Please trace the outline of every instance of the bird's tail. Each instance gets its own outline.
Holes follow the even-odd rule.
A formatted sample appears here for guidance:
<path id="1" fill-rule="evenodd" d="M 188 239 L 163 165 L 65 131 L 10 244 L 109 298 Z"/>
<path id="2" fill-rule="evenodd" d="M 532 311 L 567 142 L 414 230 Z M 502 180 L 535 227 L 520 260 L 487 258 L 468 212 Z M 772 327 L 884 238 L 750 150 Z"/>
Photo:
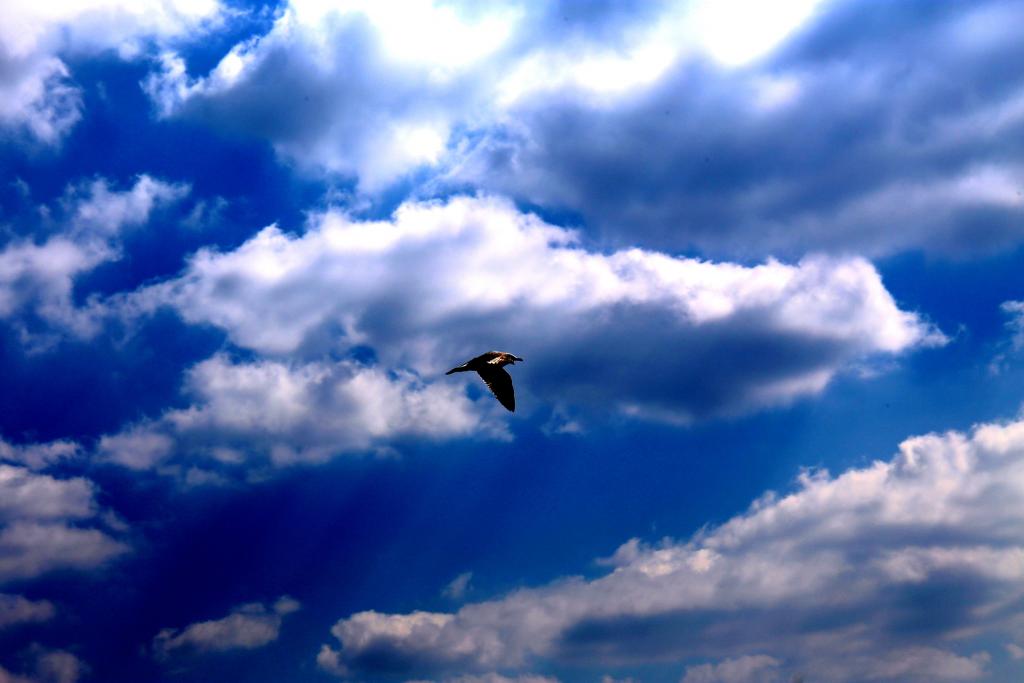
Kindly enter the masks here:
<path id="1" fill-rule="evenodd" d="M 458 372 L 470 371 L 472 369 L 465 365 L 458 366 L 446 372 L 445 374 L 448 375 Z"/>

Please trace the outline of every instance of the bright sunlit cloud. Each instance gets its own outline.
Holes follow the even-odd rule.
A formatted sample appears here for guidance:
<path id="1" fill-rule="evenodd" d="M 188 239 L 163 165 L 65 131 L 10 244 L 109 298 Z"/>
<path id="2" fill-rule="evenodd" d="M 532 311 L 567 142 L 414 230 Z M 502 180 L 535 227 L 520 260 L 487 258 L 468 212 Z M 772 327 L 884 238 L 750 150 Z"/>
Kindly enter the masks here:
<path id="1" fill-rule="evenodd" d="M 701 0 L 688 12 L 691 32 L 696 42 L 717 61 L 726 66 L 737 67 L 751 62 L 771 51 L 808 20 L 822 0 L 780 0 L 776 2 L 759 2 L 747 0 Z"/>
<path id="2" fill-rule="evenodd" d="M 373 25 L 387 54 L 395 59 L 418 64 L 429 63 L 445 69 L 452 69 L 464 66 L 481 59 L 499 49 L 510 36 L 522 11 L 508 5 L 473 13 L 472 17 L 461 15 L 454 7 L 429 0 L 402 1 L 398 0 L 291 0 L 290 7 L 299 22 L 306 25 L 321 25 L 346 14 L 361 14 Z M 441 77 L 445 73 L 441 71 L 435 74 Z"/>

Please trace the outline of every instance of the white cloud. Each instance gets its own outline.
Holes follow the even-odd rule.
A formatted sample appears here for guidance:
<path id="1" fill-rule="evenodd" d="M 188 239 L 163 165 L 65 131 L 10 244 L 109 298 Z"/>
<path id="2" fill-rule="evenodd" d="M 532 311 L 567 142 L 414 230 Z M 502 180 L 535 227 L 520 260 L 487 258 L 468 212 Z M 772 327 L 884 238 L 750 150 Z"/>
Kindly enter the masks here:
<path id="1" fill-rule="evenodd" d="M 37 56 L 16 58 L 3 53 L 3 45 L 0 43 L 0 133 L 6 131 L 18 136 L 23 135 L 48 145 L 57 143 L 81 118 L 81 93 L 70 81 L 67 67 L 57 57 Z"/>
<path id="2" fill-rule="evenodd" d="M 168 183 L 141 173 L 130 189 L 123 191 L 112 190 L 107 180 L 101 178 L 77 188 L 71 188 L 66 198 L 68 221 L 68 231 L 75 236 L 115 236 L 125 229 L 145 223 L 156 208 L 178 201 L 189 193 L 188 185 Z"/>
<path id="3" fill-rule="evenodd" d="M 766 54 L 783 42 L 786 37 L 807 21 L 821 0 L 789 0 L 767 4 L 745 2 L 741 0 L 703 0 L 692 5 L 688 10 L 692 14 L 693 30 L 696 38 L 713 58 L 728 66 L 739 66 L 749 63 Z"/>
<path id="4" fill-rule="evenodd" d="M 282 625 L 283 617 L 298 610 L 300 606 L 298 602 L 286 596 L 282 596 L 271 605 L 266 606 L 259 603 L 250 603 L 234 608 L 229 615 L 220 619 L 198 622 L 181 629 L 164 629 L 154 638 L 153 645 L 154 653 L 158 658 L 165 659 L 179 650 L 198 652 L 219 652 L 238 649 L 248 650 L 262 647 L 277 639 Z"/>
<path id="5" fill-rule="evenodd" d="M 95 528 L 81 528 L 59 523 L 47 523 L 24 521 L 15 521 L 0 528 L 0 581 L 19 579 L 31 579 L 48 572 L 60 569 L 86 570 L 95 568 L 128 551 L 127 546 Z"/>
<path id="6" fill-rule="evenodd" d="M 120 256 L 119 237 L 123 231 L 144 224 L 154 210 L 180 200 L 189 191 L 185 185 L 167 183 L 141 174 L 130 189 L 123 191 L 112 190 L 107 180 L 98 179 L 86 184 L 69 187 L 61 203 L 58 224 L 52 236 L 41 242 L 26 238 L 19 238 L 9 242 L 0 249 L 0 318 L 9 318 L 31 312 L 59 329 L 66 329 L 83 336 L 95 331 L 96 317 L 90 306 L 78 307 L 73 303 L 72 295 L 76 277 Z M 22 336 L 32 337 L 27 328 L 21 327 Z"/>
<path id="7" fill-rule="evenodd" d="M 455 613 L 385 614 L 366 610 L 341 620 L 331 629 L 340 646 L 325 645 L 319 659 L 352 676 L 371 674 L 377 666 L 400 666 L 410 670 L 480 671 L 518 669 L 544 660 L 617 664 L 706 658 L 727 660 L 692 670 L 692 677 L 727 676 L 759 663 L 764 671 L 814 680 L 968 681 L 985 676 L 990 656 L 974 645 L 978 638 L 1018 641 L 1024 634 L 1024 621 L 1015 607 L 1024 597 L 1024 421 L 980 425 L 970 433 L 931 434 L 906 440 L 895 457 L 833 476 L 820 471 L 801 474 L 797 491 L 784 496 L 767 493 L 745 512 L 718 527 L 702 530 L 685 542 L 666 541 L 652 546 L 634 540 L 623 545 L 609 561 L 614 570 L 598 579 L 567 578 L 544 587 L 518 590 L 498 599 L 465 605 Z"/>
<path id="8" fill-rule="evenodd" d="M 107 460 L 133 469 L 149 469 L 161 462 L 172 452 L 173 440 L 165 435 L 143 427 L 134 426 L 115 434 L 102 437 L 97 447 L 98 452 Z"/>
<path id="9" fill-rule="evenodd" d="M 725 660 L 716 664 L 705 664 L 687 667 L 686 672 L 682 679 L 681 683 L 776 683 L 784 680 L 779 669 L 780 662 L 776 659 L 765 655 L 747 655 Z"/>
<path id="10" fill-rule="evenodd" d="M 272 356 L 315 357 L 371 346 L 384 368 L 409 368 L 425 380 L 489 347 L 508 348 L 529 361 L 514 371 L 518 391 L 556 402 L 589 404 L 642 417 L 679 422 L 779 405 L 817 392 L 850 363 L 945 341 L 943 336 L 913 313 L 899 310 L 871 264 L 861 259 L 807 258 L 792 266 L 772 260 L 753 267 L 683 258 L 634 248 L 605 254 L 584 248 L 574 232 L 547 224 L 499 199 L 462 197 L 443 203 L 406 203 L 399 208 L 391 221 L 360 222 L 333 211 L 314 216 L 307 231 L 298 237 L 269 226 L 232 252 L 199 251 L 180 277 L 122 298 L 118 306 L 128 315 L 171 305 L 190 323 L 215 325 L 225 330 L 235 344 Z M 284 368 L 266 363 L 250 369 L 277 383 Z M 322 366 L 301 370 L 302 384 L 309 384 Z M 425 391 L 443 391 L 430 382 Z"/>
<path id="11" fill-rule="evenodd" d="M 56 144 L 81 117 L 81 96 L 63 59 L 70 55 L 93 54 L 109 50 L 116 51 L 124 58 L 136 57 L 150 40 L 161 42 L 192 35 L 201 27 L 215 23 L 221 16 L 222 9 L 217 0 L 55 0 L 51 2 L 7 2 L 0 6 L 0 127 L 46 144 Z"/>
<path id="12" fill-rule="evenodd" d="M 33 470 L 42 469 L 48 466 L 77 456 L 82 450 L 78 443 L 68 440 L 60 440 L 44 443 L 12 444 L 0 438 L 0 460 L 23 465 Z"/>
<path id="13" fill-rule="evenodd" d="M 648 16 L 636 44 L 597 59 L 555 48 L 564 63 L 530 57 L 504 83 L 510 91 L 506 110 L 487 119 L 478 115 L 470 134 L 455 138 L 429 191 L 470 186 L 509 195 L 521 202 L 576 214 L 610 242 L 754 258 L 766 253 L 793 258 L 809 251 L 887 255 L 917 248 L 952 255 L 991 253 L 1022 243 L 1021 166 L 997 141 L 1018 136 L 1024 110 L 1024 83 L 1018 74 L 993 74 L 989 64 L 1020 61 L 1020 45 L 1008 27 L 1021 21 L 1020 8 L 1009 3 L 983 3 L 953 7 L 908 22 L 884 9 L 808 1 L 759 4 L 729 1 L 685 3 L 684 16 L 660 30 L 665 22 Z M 961 107 L 945 96 L 950 83 L 984 84 L 985 95 Z M 975 40 L 963 41 L 980 14 L 991 29 Z M 680 55 L 679 30 L 697 44 L 693 60 Z M 938 57 L 906 68 L 907 52 Z M 609 87 L 599 98 L 582 84 L 589 80 Z M 740 69 L 726 65 L 753 58 Z M 880 30 L 857 31 L 869 22 Z"/>
<path id="14" fill-rule="evenodd" d="M 0 464 L 0 521 L 9 521 L 23 519 L 34 519 L 47 520 L 63 518 L 82 518 L 95 515 L 94 490 L 93 484 L 84 478 L 56 479 L 47 475 L 34 473 L 24 468 Z"/>
<path id="15" fill-rule="evenodd" d="M 34 601 L 19 595 L 0 593 L 0 630 L 17 624 L 47 621 L 55 615 L 55 609 L 53 604 L 46 600 Z"/>
<path id="16" fill-rule="evenodd" d="M 424 384 L 412 373 L 390 373 L 349 362 L 290 363 L 267 360 L 236 364 L 222 354 L 193 366 L 186 376 L 186 387 L 196 402 L 187 408 L 168 411 L 160 418 L 102 438 L 97 449 L 102 457 L 137 470 L 163 466 L 172 454 L 230 465 L 240 463 L 286 465 L 298 462 L 320 462 L 340 453 L 368 452 L 406 438 L 435 439 L 477 435 L 505 439 L 505 428 L 474 407 L 458 385 Z"/>
<path id="17" fill-rule="evenodd" d="M 83 478 L 60 479 L 12 465 L 0 464 L 0 582 L 16 579 L 29 579 L 56 569 L 88 569 L 96 567 L 127 551 L 127 547 L 100 529 L 86 526 L 100 515 L 101 511 L 95 500 L 96 490 L 93 483 Z"/>
<path id="18" fill-rule="evenodd" d="M 376 192 L 421 165 L 433 165 L 440 159 L 455 121 L 454 114 L 472 93 L 464 75 L 431 61 L 392 60 L 384 53 L 377 25 L 361 12 L 338 9 L 310 12 L 304 8 L 287 7 L 269 34 L 236 45 L 209 75 L 195 80 L 188 75 L 183 59 L 172 51 L 161 56 L 161 69 L 148 77 L 143 85 L 162 116 L 178 115 L 268 138 L 280 154 L 299 162 L 303 168 L 357 177 L 361 187 Z M 404 9 L 387 13 L 402 16 L 402 25 L 419 36 L 439 36 L 407 22 L 415 12 Z M 446 36 L 445 45 L 458 47 L 460 43 Z M 275 94 L 289 92 L 288 105 Z M 438 12 L 451 16 L 453 12 L 442 7 Z M 414 48 L 413 41 L 404 40 L 401 44 Z M 378 19 L 385 13 L 373 11 Z"/>
<path id="19" fill-rule="evenodd" d="M 64 237 L 54 237 L 39 245 L 27 240 L 8 244 L 0 254 L 0 316 L 9 317 L 17 313 L 30 304 L 36 304 L 42 315 L 67 324 L 75 324 L 70 298 L 74 277 L 93 268 L 100 263 L 113 257 L 104 243 L 77 244 Z"/>
<path id="20" fill-rule="evenodd" d="M 6 3 L 0 11 L 0 39 L 10 52 L 17 55 L 28 54 L 63 43 L 73 49 L 90 50 L 115 49 L 122 53 L 137 53 L 145 40 L 155 37 L 165 38 L 188 35 L 201 23 L 216 18 L 223 9 L 216 0 L 55 0 L 47 3 Z"/>

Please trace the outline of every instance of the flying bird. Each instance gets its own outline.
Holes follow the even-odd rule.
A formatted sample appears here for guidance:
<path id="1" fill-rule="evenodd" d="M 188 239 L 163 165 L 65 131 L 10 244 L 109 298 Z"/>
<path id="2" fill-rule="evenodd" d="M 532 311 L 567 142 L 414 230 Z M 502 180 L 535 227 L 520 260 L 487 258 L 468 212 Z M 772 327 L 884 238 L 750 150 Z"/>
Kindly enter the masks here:
<path id="1" fill-rule="evenodd" d="M 504 369 L 504 365 L 510 365 L 517 361 L 523 362 L 523 359 L 508 352 L 488 351 L 448 371 L 447 375 L 459 372 L 473 371 L 477 372 L 501 404 L 510 411 L 515 412 L 515 401 L 514 390 L 511 377 Z"/>

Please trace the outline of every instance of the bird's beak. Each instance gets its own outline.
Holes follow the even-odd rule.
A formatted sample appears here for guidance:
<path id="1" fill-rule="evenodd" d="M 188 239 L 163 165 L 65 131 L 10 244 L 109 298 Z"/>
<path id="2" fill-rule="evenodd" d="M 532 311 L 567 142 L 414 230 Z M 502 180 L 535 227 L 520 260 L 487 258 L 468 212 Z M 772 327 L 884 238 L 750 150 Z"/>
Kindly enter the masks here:
<path id="1" fill-rule="evenodd" d="M 524 359 L 519 357 L 515 357 L 515 360 L 519 362 L 524 362 Z"/>

